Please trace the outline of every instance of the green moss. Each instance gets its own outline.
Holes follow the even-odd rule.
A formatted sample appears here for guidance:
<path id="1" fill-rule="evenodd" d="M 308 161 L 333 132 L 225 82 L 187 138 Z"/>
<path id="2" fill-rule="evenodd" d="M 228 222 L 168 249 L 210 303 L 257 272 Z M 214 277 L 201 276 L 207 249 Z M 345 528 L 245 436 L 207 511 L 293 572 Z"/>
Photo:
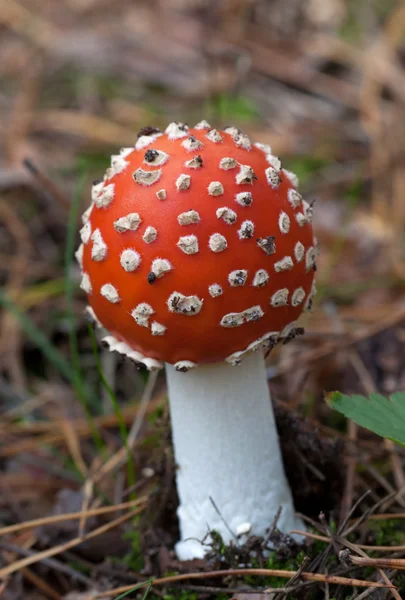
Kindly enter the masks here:
<path id="1" fill-rule="evenodd" d="M 184 590 L 172 589 L 167 593 L 163 596 L 164 600 L 197 600 L 199 595 L 195 592 L 191 592 Z"/>
<path id="2" fill-rule="evenodd" d="M 88 576 L 91 575 L 91 568 L 87 565 L 79 561 L 75 561 L 73 560 L 68 562 L 68 565 L 73 569 L 83 574 Z"/>
<path id="3" fill-rule="evenodd" d="M 134 526 L 132 530 L 124 533 L 123 537 L 130 542 L 131 546 L 130 551 L 119 561 L 126 565 L 132 570 L 136 572 L 140 572 L 144 567 L 144 563 L 142 551 L 141 546 L 141 541 L 137 518 L 136 517 L 133 523 Z"/>
<path id="4" fill-rule="evenodd" d="M 395 519 L 386 519 L 388 520 L 374 521 L 369 521 L 368 525 L 370 530 L 375 536 L 375 545 L 382 545 L 386 546 L 395 545 L 405 545 L 405 532 L 404 525 Z"/>
<path id="5" fill-rule="evenodd" d="M 164 405 L 160 405 L 152 412 L 146 417 L 148 423 L 151 425 L 155 424 L 159 419 L 163 418 L 164 414 Z"/>
<path id="6" fill-rule="evenodd" d="M 159 447 L 161 441 L 161 437 L 160 432 L 156 432 L 158 433 L 152 433 L 146 437 L 145 438 L 139 445 L 139 449 L 140 448 L 144 450 L 147 449 L 151 449 Z"/>

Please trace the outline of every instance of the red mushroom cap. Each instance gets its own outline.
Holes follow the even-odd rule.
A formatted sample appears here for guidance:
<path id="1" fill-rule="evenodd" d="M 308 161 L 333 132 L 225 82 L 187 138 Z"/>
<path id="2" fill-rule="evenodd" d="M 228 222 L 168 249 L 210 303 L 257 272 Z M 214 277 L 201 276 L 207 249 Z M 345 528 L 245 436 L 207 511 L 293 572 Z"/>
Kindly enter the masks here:
<path id="1" fill-rule="evenodd" d="M 152 368 L 165 361 L 183 370 L 195 365 L 226 360 L 234 365 L 249 351 L 273 346 L 279 339 L 292 337 L 301 330 L 295 328 L 295 322 L 304 308 L 311 304 L 314 288 L 314 275 L 317 250 L 311 223 L 312 208 L 297 191 L 297 177 L 281 168 L 279 159 L 271 154 L 269 146 L 250 143 L 249 138 L 234 127 L 217 132 L 204 121 L 191 129 L 180 123 L 171 123 L 163 135 L 155 128 L 144 128 L 134 148 L 124 148 L 113 160 L 103 181 L 92 185 L 92 206 L 83 214 L 82 245 L 76 253 L 83 270 L 81 287 L 87 292 L 93 316 L 112 334 L 105 339 L 111 347 Z"/>

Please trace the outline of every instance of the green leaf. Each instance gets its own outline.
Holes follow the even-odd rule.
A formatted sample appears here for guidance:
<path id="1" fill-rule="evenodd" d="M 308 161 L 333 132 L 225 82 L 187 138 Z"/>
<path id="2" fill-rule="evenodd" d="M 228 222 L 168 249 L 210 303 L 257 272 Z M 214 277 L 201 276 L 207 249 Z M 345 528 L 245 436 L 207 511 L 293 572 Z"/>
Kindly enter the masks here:
<path id="1" fill-rule="evenodd" d="M 348 396 L 336 391 L 328 395 L 327 400 L 330 406 L 359 425 L 383 437 L 405 446 L 405 392 L 397 392 L 388 397 L 376 393 L 366 397 L 359 395 Z"/>

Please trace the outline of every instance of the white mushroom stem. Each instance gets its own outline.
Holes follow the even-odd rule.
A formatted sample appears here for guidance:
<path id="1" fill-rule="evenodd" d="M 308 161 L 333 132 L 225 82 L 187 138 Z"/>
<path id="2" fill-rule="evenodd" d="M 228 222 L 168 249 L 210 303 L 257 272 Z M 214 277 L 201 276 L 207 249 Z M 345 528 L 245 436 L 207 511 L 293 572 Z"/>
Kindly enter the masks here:
<path id="1" fill-rule="evenodd" d="M 277 528 L 286 533 L 297 528 L 303 529 L 303 524 L 295 515 L 291 492 L 285 476 L 267 381 L 263 355 L 259 351 L 246 357 L 240 366 L 233 367 L 226 363 L 202 366 L 185 373 L 177 372 L 172 365 L 166 365 L 175 456 L 177 467 L 177 484 L 180 502 L 178 513 L 182 540 L 176 545 L 177 556 L 184 561 L 203 556 L 210 547 L 201 543 L 205 539 L 209 530 L 217 530 L 225 542 L 235 539 L 238 534 L 247 533 L 264 536 L 271 525 L 279 507 L 282 509 Z"/>

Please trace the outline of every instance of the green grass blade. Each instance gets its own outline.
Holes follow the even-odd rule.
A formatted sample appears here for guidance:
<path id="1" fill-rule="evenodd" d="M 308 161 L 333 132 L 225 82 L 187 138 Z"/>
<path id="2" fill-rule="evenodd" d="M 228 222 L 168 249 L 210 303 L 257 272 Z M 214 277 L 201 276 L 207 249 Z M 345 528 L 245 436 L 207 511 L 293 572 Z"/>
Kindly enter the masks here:
<path id="1" fill-rule="evenodd" d="M 131 450 L 128 444 L 128 433 L 120 408 L 117 398 L 107 380 L 103 372 L 96 339 L 93 326 L 89 322 L 88 327 L 93 353 L 96 362 L 96 366 L 102 383 L 111 401 L 115 415 L 116 415 L 122 441 L 127 453 L 127 465 L 128 485 L 131 489 L 135 483 L 135 466 Z"/>
<path id="2" fill-rule="evenodd" d="M 152 584 L 153 580 L 151 579 L 146 581 L 135 585 L 134 587 L 115 598 L 115 600 L 121 600 L 126 597 L 130 594 L 137 590 L 146 585 L 147 587 L 144 594 L 142 598 L 142 600 L 146 600 L 152 586 Z"/>
<path id="3" fill-rule="evenodd" d="M 82 398 L 85 394 L 80 366 L 80 358 L 79 353 L 74 310 L 73 306 L 75 285 L 71 277 L 71 268 L 75 247 L 76 232 L 78 220 L 80 201 L 84 188 L 86 180 L 86 174 L 84 171 L 79 178 L 72 200 L 69 214 L 65 252 L 65 274 L 64 278 L 65 286 L 65 294 L 66 312 L 69 322 L 69 340 L 71 357 L 76 381 L 75 386 L 80 392 Z"/>
<path id="4" fill-rule="evenodd" d="M 40 350 L 49 363 L 53 365 L 58 370 L 61 375 L 67 379 L 70 383 L 74 384 L 74 371 L 69 363 L 65 359 L 61 353 L 52 345 L 44 334 L 33 322 L 30 317 L 23 313 L 13 301 L 0 289 L 0 306 L 11 313 L 17 319 L 25 334 Z"/>
<path id="5" fill-rule="evenodd" d="M 99 452 L 102 453 L 106 450 L 102 437 L 94 423 L 89 406 L 89 402 L 91 393 L 86 385 L 81 371 L 80 362 L 80 356 L 76 328 L 76 322 L 73 305 L 75 285 L 71 277 L 71 265 L 73 258 L 75 248 L 76 232 L 80 206 L 80 201 L 86 182 L 86 172 L 83 171 L 78 180 L 72 200 L 69 215 L 65 253 L 65 291 L 66 313 L 69 323 L 69 342 L 73 371 L 73 384 L 78 398 L 82 406 L 91 431 L 92 438 Z"/>

